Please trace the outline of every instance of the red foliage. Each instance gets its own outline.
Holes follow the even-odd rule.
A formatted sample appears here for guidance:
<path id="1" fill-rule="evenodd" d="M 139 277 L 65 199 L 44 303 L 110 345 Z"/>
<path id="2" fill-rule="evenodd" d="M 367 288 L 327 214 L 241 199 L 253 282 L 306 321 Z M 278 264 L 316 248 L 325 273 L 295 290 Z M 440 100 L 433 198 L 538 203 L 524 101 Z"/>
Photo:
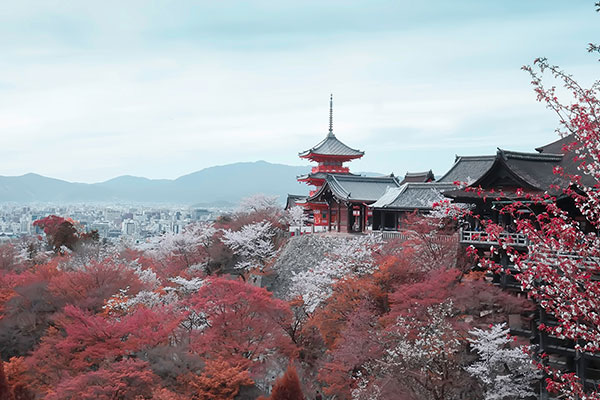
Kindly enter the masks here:
<path id="1" fill-rule="evenodd" d="M 13 400 L 13 394 L 6 377 L 4 369 L 4 364 L 2 360 L 0 358 L 0 399 L 11 400 Z"/>
<path id="2" fill-rule="evenodd" d="M 58 216 L 54 215 L 50 215 L 46 217 L 33 222 L 33 226 L 39 227 L 43 229 L 45 234 L 50 236 L 54 235 L 57 231 L 60 225 L 65 222 L 69 222 L 65 218 Z"/>
<path id="3" fill-rule="evenodd" d="M 273 298 L 271 294 L 264 289 L 255 287 L 240 281 L 230 280 L 224 278 L 217 277 L 208 279 L 206 284 L 193 296 L 189 300 L 188 305 L 193 313 L 201 313 L 206 319 L 206 328 L 192 332 L 192 346 L 199 354 L 212 354 L 233 361 L 241 359 L 253 360 L 262 359 L 279 355 L 289 356 L 295 354 L 296 349 L 283 327 L 289 324 L 291 314 L 287 303 Z"/>
<path id="4" fill-rule="evenodd" d="M 254 383 L 250 377 L 247 369 L 248 362 L 232 363 L 222 358 L 208 359 L 203 372 L 199 375 L 191 374 L 180 379 L 188 384 L 186 385 L 192 390 L 187 393 L 192 399 L 221 400 L 233 400 L 238 393 L 241 386 L 251 385 Z"/>
<path id="5" fill-rule="evenodd" d="M 383 348 L 377 333 L 380 329 L 378 321 L 379 317 L 365 301 L 361 306 L 350 315 L 347 323 L 333 347 L 328 352 L 329 359 L 319 372 L 319 377 L 327 386 L 324 391 L 329 394 L 336 394 L 344 398 L 350 398 L 351 382 L 352 375 L 359 371 L 363 370 L 363 366 L 370 360 L 376 359 L 382 354 Z"/>
<path id="6" fill-rule="evenodd" d="M 432 305 L 440 304 L 447 300 L 451 295 L 455 287 L 459 282 L 460 271 L 453 269 L 442 269 L 431 272 L 423 277 L 423 281 L 398 285 L 393 293 L 389 295 L 392 311 L 389 316 L 393 319 L 400 313 L 404 313 L 411 310 L 414 315 L 419 315 L 426 308 Z"/>
<path id="7" fill-rule="evenodd" d="M 384 296 L 379 287 L 375 285 L 369 277 L 356 277 L 342 280 L 336 283 L 333 288 L 333 293 L 327 301 L 327 306 L 316 311 L 312 317 L 310 324 L 317 327 L 326 345 L 330 347 L 334 344 L 348 320 L 358 307 L 365 302 L 382 306 L 386 301 Z"/>
<path id="8" fill-rule="evenodd" d="M 115 362 L 129 355 L 166 343 L 181 320 L 168 309 L 153 309 L 139 308 L 133 313 L 118 320 L 111 320 L 98 315 L 94 315 L 72 306 L 66 306 L 63 315 L 56 319 L 56 325 L 60 330 L 51 327 L 40 345 L 26 361 L 38 388 L 43 392 L 49 392 L 59 382 L 68 377 L 95 370 L 101 367 Z"/>
<path id="9" fill-rule="evenodd" d="M 42 228 L 48 239 L 48 243 L 53 247 L 56 252 L 60 252 L 61 247 L 64 246 L 72 250 L 74 249 L 75 245 L 80 238 L 72 220 L 63 218 L 55 215 L 51 215 L 44 218 L 33 222 L 33 226 Z"/>
<path id="10" fill-rule="evenodd" d="M 13 396 L 15 400 L 32 400 L 35 398 L 34 394 L 29 387 L 29 380 L 26 374 L 26 366 L 22 357 L 12 357 L 8 363 L 4 363 L 4 368 L 7 380 Z"/>
<path id="11" fill-rule="evenodd" d="M 277 380 L 272 390 L 269 400 L 304 400 L 300 382 L 295 366 L 290 363 L 284 375 Z"/>
<path id="12" fill-rule="evenodd" d="M 61 299 L 67 304 L 77 305 L 79 308 L 88 309 L 95 312 L 100 312 L 105 302 L 122 288 L 129 287 L 129 294 L 135 294 L 143 287 L 136 274 L 131 269 L 119 264 L 109 261 L 100 262 L 92 261 L 84 270 L 70 271 L 65 271 L 49 280 L 49 290 L 57 297 Z"/>
<path id="13" fill-rule="evenodd" d="M 52 390 L 48 394 L 44 399 L 51 400 L 111 400 L 116 399 L 129 400 L 151 398 L 153 388 L 158 380 L 146 362 L 131 359 L 127 359 L 72 377 L 68 377 L 62 381 Z"/>

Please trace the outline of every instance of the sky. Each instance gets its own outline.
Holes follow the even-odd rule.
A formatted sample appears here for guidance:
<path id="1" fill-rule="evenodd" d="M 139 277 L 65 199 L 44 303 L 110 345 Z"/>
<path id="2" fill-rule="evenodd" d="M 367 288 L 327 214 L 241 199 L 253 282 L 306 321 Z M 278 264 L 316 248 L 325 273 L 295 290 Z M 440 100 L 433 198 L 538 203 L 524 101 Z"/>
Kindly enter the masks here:
<path id="1" fill-rule="evenodd" d="M 214 165 L 260 160 L 291 165 L 307 165 L 297 154 L 316 144 L 327 135 L 329 93 L 334 94 L 334 133 L 349 146 L 365 151 L 364 158 L 351 163 L 351 170 L 398 174 L 431 169 L 441 176 L 452 165 L 455 155 L 495 154 L 497 147 L 525 152 L 556 139 L 557 117 L 535 100 L 528 75 L 519 69 L 541 55 L 573 74 L 585 86 L 600 76 L 598 57 L 585 52 L 588 42 L 600 42 L 600 14 L 594 11 L 594 0 L 413 1 L 401 0 L 203 1 L 199 0 L 0 1 L 0 175 L 20 175 L 31 172 L 76 182 L 98 182 L 122 175 L 172 179 Z"/>

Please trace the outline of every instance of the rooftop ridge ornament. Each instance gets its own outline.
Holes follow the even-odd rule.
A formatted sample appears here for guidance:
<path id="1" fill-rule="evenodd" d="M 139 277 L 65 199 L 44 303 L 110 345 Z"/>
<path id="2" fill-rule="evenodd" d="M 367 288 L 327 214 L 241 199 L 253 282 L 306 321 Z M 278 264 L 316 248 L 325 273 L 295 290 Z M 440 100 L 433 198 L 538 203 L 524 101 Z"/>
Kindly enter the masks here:
<path id="1" fill-rule="evenodd" d="M 333 132 L 333 94 L 330 94 L 330 104 L 329 123 L 329 131 L 328 136 L 331 137 L 335 136 Z"/>

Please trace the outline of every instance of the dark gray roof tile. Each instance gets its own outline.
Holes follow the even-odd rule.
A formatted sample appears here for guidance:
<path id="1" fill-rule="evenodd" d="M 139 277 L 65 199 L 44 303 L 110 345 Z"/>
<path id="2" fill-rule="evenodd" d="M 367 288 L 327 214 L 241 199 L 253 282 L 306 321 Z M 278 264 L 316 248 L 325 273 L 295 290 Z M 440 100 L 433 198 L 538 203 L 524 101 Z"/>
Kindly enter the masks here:
<path id="1" fill-rule="evenodd" d="M 329 175 L 326 180 L 327 184 L 334 195 L 341 199 L 353 201 L 373 202 L 379 199 L 385 192 L 388 187 L 398 187 L 399 183 L 394 176 L 372 177 L 345 175 Z"/>
<path id="2" fill-rule="evenodd" d="M 373 208 L 379 208 L 405 210 L 411 211 L 414 210 L 431 210 L 434 202 L 444 199 L 442 192 L 455 189 L 455 185 L 451 183 L 430 182 L 426 183 L 410 183 L 410 182 L 398 187 L 388 188 L 385 194 L 370 206 Z"/>
<path id="3" fill-rule="evenodd" d="M 452 183 L 458 181 L 471 183 L 479 179 L 492 165 L 496 157 L 495 155 L 485 155 L 483 156 L 456 156 L 455 162 L 448 172 L 440 178 L 437 182 Z"/>
<path id="4" fill-rule="evenodd" d="M 353 158 L 359 158 L 363 156 L 364 152 L 349 147 L 337 139 L 333 133 L 329 133 L 326 138 L 313 147 L 303 152 L 299 153 L 299 157 L 308 157 L 312 154 L 318 155 L 335 156 L 347 156 Z"/>

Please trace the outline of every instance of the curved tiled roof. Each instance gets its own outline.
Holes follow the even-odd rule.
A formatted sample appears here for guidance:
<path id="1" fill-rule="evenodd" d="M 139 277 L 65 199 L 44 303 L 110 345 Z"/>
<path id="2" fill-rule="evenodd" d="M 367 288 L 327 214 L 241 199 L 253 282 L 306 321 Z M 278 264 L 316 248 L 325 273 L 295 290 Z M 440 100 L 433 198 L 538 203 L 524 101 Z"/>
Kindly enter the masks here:
<path id="1" fill-rule="evenodd" d="M 458 156 L 457 154 L 454 164 L 446 174 L 436 181 L 441 182 L 452 183 L 458 181 L 471 183 L 477 180 L 488 171 L 496 159 L 496 155 L 472 156 Z"/>
<path id="2" fill-rule="evenodd" d="M 435 177 L 431 169 L 430 171 L 418 172 L 407 172 L 404 177 L 403 181 L 400 183 L 403 184 L 409 182 L 418 182 L 423 183 L 427 182 L 432 181 L 436 178 Z"/>
<path id="3" fill-rule="evenodd" d="M 496 194 L 501 190 L 506 198 L 518 198 L 517 188 L 536 193 L 545 192 L 554 195 L 562 195 L 565 188 L 573 184 L 568 175 L 579 175 L 583 185 L 591 186 L 597 183 L 592 176 L 583 173 L 578 169 L 580 161 L 576 159 L 576 150 L 571 148 L 565 150 L 563 145 L 575 142 L 575 137 L 569 135 L 552 143 L 536 148 L 539 153 L 520 152 L 498 149 L 486 171 L 473 181 L 469 181 L 469 187 L 481 187 L 485 191 L 493 189 Z M 457 161 L 448 173 L 438 181 L 452 181 L 458 175 L 454 169 L 464 172 L 463 157 L 457 157 Z M 443 193 L 448 197 L 455 198 L 477 198 L 479 194 L 461 189 L 457 189 Z M 480 157 L 475 163 L 481 166 L 489 161 L 490 156 Z M 555 173 L 556 166 L 562 168 L 564 174 Z M 464 181 L 464 179 L 455 179 Z"/>
<path id="4" fill-rule="evenodd" d="M 548 154 L 546 153 L 562 154 L 566 153 L 563 149 L 565 145 L 568 145 L 575 141 L 575 139 L 572 134 L 570 134 L 560 139 L 546 145 L 538 147 L 534 149 L 540 153 Z"/>
<path id="5" fill-rule="evenodd" d="M 344 156 L 350 158 L 359 158 L 363 156 L 364 152 L 349 147 L 336 138 L 334 134 L 330 132 L 325 139 L 306 151 L 299 153 L 299 156 L 305 158 L 309 158 L 314 155 L 333 156 Z"/>
<path id="6" fill-rule="evenodd" d="M 316 173 L 310 173 L 297 176 L 297 180 L 303 180 L 311 178 L 314 179 L 325 179 L 328 174 L 324 172 L 320 172 Z"/>
<path id="7" fill-rule="evenodd" d="M 337 175 L 341 175 L 343 174 L 341 173 L 318 172 L 316 173 L 310 173 L 302 175 L 297 176 L 297 180 L 303 180 L 311 178 L 314 179 L 326 179 L 327 176 L 333 174 Z M 346 173 L 342 175 L 361 176 L 360 175 L 349 173 Z"/>
<path id="8" fill-rule="evenodd" d="M 300 195 L 288 194 L 286 202 L 285 210 L 287 210 L 295 206 L 296 206 L 297 203 L 304 202 L 308 196 L 304 195 Z"/>
<path id="9" fill-rule="evenodd" d="M 517 152 L 498 149 L 497 153 L 492 164 L 484 174 L 474 181 L 469 183 L 469 187 L 480 187 L 488 189 L 502 190 L 506 197 L 515 197 L 514 189 L 518 187 L 528 191 L 558 193 L 562 190 L 555 188 L 565 188 L 569 183 L 565 177 L 554 173 L 554 168 L 561 165 L 567 157 L 562 154 L 534 153 Z M 472 192 L 468 193 L 461 189 L 445 192 L 448 197 L 476 197 Z"/>
<path id="10" fill-rule="evenodd" d="M 553 184 L 564 188 L 567 183 L 565 178 L 554 173 L 554 167 L 560 165 L 563 160 L 563 154 L 533 153 L 528 153 L 509 151 L 498 148 L 497 160 L 502 160 L 508 169 L 514 173 L 519 178 L 534 188 L 543 191 L 550 190 Z"/>
<path id="11" fill-rule="evenodd" d="M 399 183 L 394 176 L 372 177 L 349 175 L 327 175 L 326 182 L 309 200 L 318 198 L 325 190 L 329 189 L 334 196 L 341 200 L 351 201 L 374 202 L 378 200 L 386 191 L 387 187 L 398 187 Z"/>
<path id="12" fill-rule="evenodd" d="M 399 187 L 390 187 L 383 196 L 369 207 L 375 208 L 398 209 L 405 210 L 428 210 L 432 209 L 433 203 L 444 198 L 442 192 L 455 189 L 455 185 L 451 183 L 436 183 L 429 182 L 427 183 L 406 183 Z"/>

